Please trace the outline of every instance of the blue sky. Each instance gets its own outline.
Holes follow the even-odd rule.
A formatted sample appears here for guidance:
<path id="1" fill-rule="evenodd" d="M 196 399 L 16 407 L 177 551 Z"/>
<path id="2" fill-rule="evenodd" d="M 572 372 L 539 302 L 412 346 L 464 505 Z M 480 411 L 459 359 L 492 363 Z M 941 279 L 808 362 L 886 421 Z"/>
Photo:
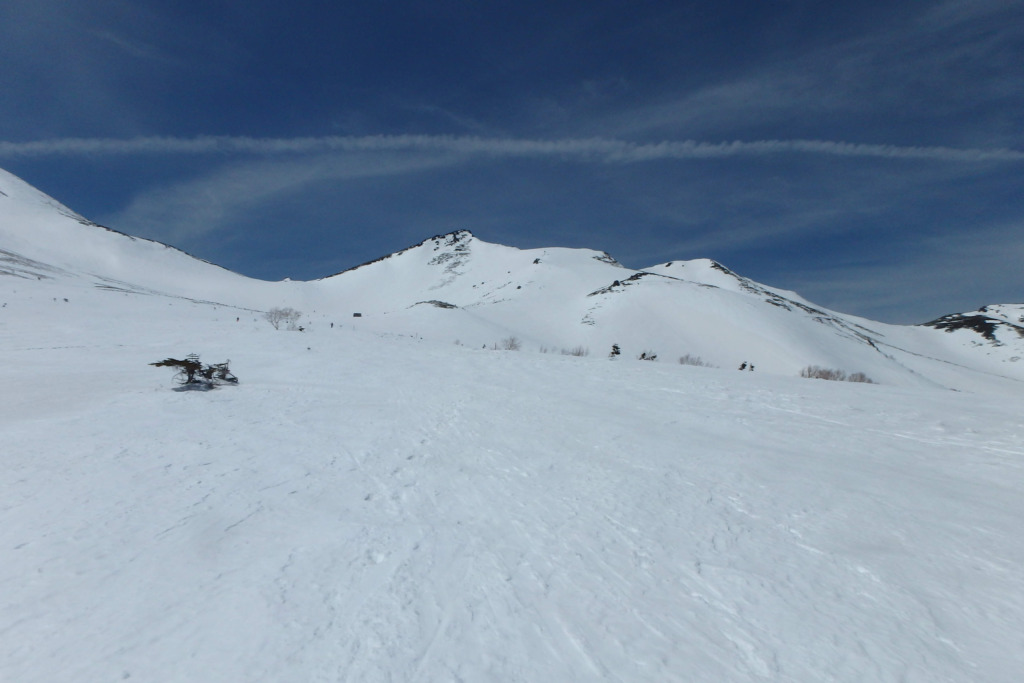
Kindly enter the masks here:
<path id="1" fill-rule="evenodd" d="M 131 234 L 160 240 L 244 274 L 267 279 L 321 277 L 453 229 L 468 228 L 483 240 L 520 247 L 569 246 L 606 250 L 630 268 L 706 256 L 764 284 L 796 290 L 818 304 L 880 320 L 910 324 L 989 303 L 1024 302 L 1024 0 L 814 2 L 799 0 L 516 2 L 194 2 L 187 0 L 14 0 L 0 4 L 0 165 L 94 220 Z"/>

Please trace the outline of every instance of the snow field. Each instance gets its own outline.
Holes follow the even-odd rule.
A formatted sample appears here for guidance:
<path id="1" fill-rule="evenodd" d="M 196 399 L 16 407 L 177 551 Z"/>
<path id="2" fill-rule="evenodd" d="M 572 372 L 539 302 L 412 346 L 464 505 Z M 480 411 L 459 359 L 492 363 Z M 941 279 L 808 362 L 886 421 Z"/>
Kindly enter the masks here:
<path id="1" fill-rule="evenodd" d="M 256 316 L 173 299 L 80 290 L 67 305 L 38 288 L 31 303 L 14 297 L 2 326 L 0 533 L 0 681 L 97 681 L 346 680 L 1013 681 L 1024 667 L 1024 542 L 1018 528 L 1024 513 L 1022 401 L 935 390 L 845 384 L 655 363 L 481 350 L 319 325 L 308 333 L 276 332 Z M 230 358 L 241 385 L 208 392 L 174 392 L 170 371 L 145 364 L 191 351 L 210 363 Z"/>
<path id="2" fill-rule="evenodd" d="M 1024 543 L 1021 539 L 1024 429 L 1017 348 L 984 344 L 976 333 L 897 327 L 814 311 L 764 301 L 770 293 L 700 260 L 657 267 L 690 282 L 632 275 L 589 250 L 516 250 L 459 232 L 337 277 L 309 283 L 251 281 L 159 245 L 101 230 L 2 171 L 0 246 L 0 387 L 0 680 L 25 681 L 417 681 L 451 680 L 810 681 L 1016 681 L 1024 667 Z M 205 393 L 173 391 L 170 371 L 146 364 L 193 351 L 209 363 L 229 359 L 242 384 Z M 797 379 L 798 368 L 811 362 L 864 372 L 885 385 L 864 386 Z M 275 305 L 301 308 L 306 333 L 274 332 L 261 315 Z M 522 338 L 521 353 L 480 351 L 510 335 Z M 678 366 L 681 353 L 699 354 L 721 370 Z M 588 359 L 534 352 L 587 345 Z M 660 364 L 631 360 L 641 349 L 660 353 Z M 459 304 L 457 311 L 412 304 L 433 299 Z M 614 340 L 624 355 L 613 363 L 604 357 Z M 740 360 L 756 363 L 757 373 L 735 372 Z"/>

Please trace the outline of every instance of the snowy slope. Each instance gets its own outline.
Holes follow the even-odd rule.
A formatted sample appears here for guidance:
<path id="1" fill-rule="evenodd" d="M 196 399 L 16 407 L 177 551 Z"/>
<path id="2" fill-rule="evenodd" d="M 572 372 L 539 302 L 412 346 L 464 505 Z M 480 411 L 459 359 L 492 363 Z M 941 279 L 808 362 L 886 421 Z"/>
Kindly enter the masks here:
<path id="1" fill-rule="evenodd" d="M 884 326 L 819 309 L 790 293 L 763 287 L 703 260 L 640 271 L 626 270 L 600 252 L 560 249 L 521 251 L 455 232 L 329 279 L 305 283 L 254 282 L 163 246 L 100 229 L 7 175 L 0 175 L 0 440 L 0 680 L 36 683 L 123 680 L 158 681 L 1016 681 L 1024 667 L 1024 420 L 1024 399 L 1012 374 L 1013 334 L 976 346 L 974 330 Z M 228 359 L 241 384 L 208 392 L 172 391 L 171 372 L 147 363 L 195 352 L 211 363 Z M 793 368 L 810 361 L 864 371 L 886 384 L 869 385 L 800 379 Z M 274 331 L 260 315 L 274 304 L 302 308 L 305 333 Z M 589 358 L 536 353 L 542 344 L 592 346 Z M 721 363 L 721 369 L 682 366 L 670 355 L 687 351 Z M 523 338 L 521 352 L 482 350 L 508 334 Z M 648 344 L 668 362 L 648 363 L 632 357 Z M 605 358 L 612 339 L 624 345 L 621 359 Z M 754 372 L 735 372 L 736 357 L 758 364 Z M 997 312 L 1008 324 L 1019 311 L 1004 305 Z"/>
<path id="2" fill-rule="evenodd" d="M 757 371 L 794 376 L 810 364 L 866 374 L 877 382 L 902 386 L 934 386 L 979 392 L 1019 393 L 1024 378 L 1024 339 L 1020 327 L 996 311 L 1021 317 L 1020 307 L 988 307 L 997 318 L 995 338 L 985 339 L 989 323 L 910 327 L 885 325 L 822 309 L 792 293 L 758 284 L 706 259 L 672 262 L 639 271 L 624 268 L 605 252 L 558 248 L 523 250 L 488 243 L 465 231 L 435 237 L 390 256 L 318 281 L 269 283 L 245 278 L 159 243 L 134 238 L 97 226 L 9 174 L 0 171 L 0 272 L 17 280 L 46 280 L 72 287 L 97 287 L 111 292 L 213 302 L 256 315 L 272 307 L 289 306 L 304 312 L 303 327 L 355 324 L 365 331 L 429 339 L 480 348 L 515 337 L 525 350 L 559 352 L 576 349 L 604 356 L 616 343 L 628 357 L 650 352 L 671 363 L 686 355 L 721 368 L 754 367 Z"/>
<path id="3" fill-rule="evenodd" d="M 93 223 L 7 172 L 0 169 L 0 275 L 25 280 L 80 281 L 89 285 L 110 290 L 152 295 L 201 299 L 251 307 L 274 299 L 274 285 L 241 276 L 160 243 L 126 235 Z"/>
<path id="4" fill-rule="evenodd" d="M 1009 347 L 1011 353 L 1019 354 L 1021 339 L 1024 339 L 1024 304 L 1011 305 L 992 305 L 983 307 L 977 311 L 947 315 L 933 321 L 924 324 L 924 326 L 942 330 L 956 336 L 964 342 L 977 346 L 985 345 L 994 348 Z"/>
<path id="5" fill-rule="evenodd" d="M 1024 539 L 1023 402 L 932 389 L 858 385 L 635 361 L 479 350 L 337 327 L 287 333 L 220 307 L 83 288 L 67 302 L 44 296 L 51 281 L 34 294 L 4 292 L 0 409 L 4 467 L 0 472 L 0 680 L 48 683 L 113 680 L 176 681 L 483 681 L 1016 681 L 1024 664 Z M 209 392 L 173 392 L 169 372 L 146 363 L 190 352 L 214 362 L 230 357 L 241 384 Z"/>
<path id="6" fill-rule="evenodd" d="M 491 345 L 512 334 L 530 350 L 586 349 L 603 356 L 617 343 L 627 356 L 651 350 L 670 363 L 687 354 L 714 366 L 733 369 L 746 362 L 763 372 L 795 376 L 808 364 L 866 373 L 876 381 L 907 386 L 940 386 L 962 390 L 1019 392 L 1024 378 L 1024 337 L 981 353 L 972 339 L 948 337 L 931 328 L 887 325 L 821 309 L 793 293 L 762 286 L 706 259 L 670 263 L 639 271 L 624 268 L 605 253 L 579 249 L 522 250 L 486 243 L 465 230 L 433 238 L 401 252 L 323 280 L 319 294 L 334 301 L 318 308 L 361 312 L 360 328 L 460 343 L 477 347 Z"/>

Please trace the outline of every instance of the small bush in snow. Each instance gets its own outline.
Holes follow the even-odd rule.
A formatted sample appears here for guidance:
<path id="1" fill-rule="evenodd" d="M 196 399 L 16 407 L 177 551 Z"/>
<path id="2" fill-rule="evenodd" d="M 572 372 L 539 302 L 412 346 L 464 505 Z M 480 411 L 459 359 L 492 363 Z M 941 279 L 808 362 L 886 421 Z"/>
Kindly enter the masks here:
<path id="1" fill-rule="evenodd" d="M 229 361 L 216 364 L 204 364 L 200 362 L 198 354 L 190 354 L 183 360 L 168 358 L 162 361 L 151 363 L 150 365 L 160 367 L 174 367 L 178 369 L 173 379 L 185 388 L 210 389 L 222 384 L 238 384 L 238 379 L 229 370 Z"/>
<path id="2" fill-rule="evenodd" d="M 679 358 L 679 363 L 683 365 L 687 365 L 699 367 L 715 367 L 704 361 L 700 357 L 689 354 L 685 354 Z"/>
<path id="3" fill-rule="evenodd" d="M 571 349 L 562 349 L 561 353 L 564 355 L 580 357 L 584 357 L 589 355 L 589 349 L 582 346 L 578 346 Z"/>
<path id="4" fill-rule="evenodd" d="M 287 330 L 293 330 L 297 329 L 297 323 L 302 313 L 289 307 L 285 308 L 272 308 L 264 314 L 264 318 L 276 329 L 280 329 L 283 324 Z"/>
<path id="5" fill-rule="evenodd" d="M 655 361 L 657 358 L 657 353 L 650 351 L 644 351 L 638 356 L 638 360 Z"/>
<path id="6" fill-rule="evenodd" d="M 513 351 L 520 350 L 521 346 L 520 340 L 514 336 L 510 336 L 493 345 L 491 350 L 502 350 Z"/>
<path id="7" fill-rule="evenodd" d="M 608 357 L 613 359 L 617 357 L 621 354 L 621 349 L 617 343 L 613 343 L 611 351 Z"/>
<path id="8" fill-rule="evenodd" d="M 811 378 L 828 380 L 833 381 L 845 381 L 847 376 L 845 372 L 841 370 L 823 367 L 815 365 L 810 365 L 801 370 L 800 376 L 806 378 Z"/>
<path id="9" fill-rule="evenodd" d="M 844 381 L 873 384 L 874 383 L 865 373 L 859 372 L 848 375 L 842 370 L 826 368 L 812 365 L 805 368 L 801 371 L 801 377 L 810 378 L 822 379 L 834 381 Z"/>

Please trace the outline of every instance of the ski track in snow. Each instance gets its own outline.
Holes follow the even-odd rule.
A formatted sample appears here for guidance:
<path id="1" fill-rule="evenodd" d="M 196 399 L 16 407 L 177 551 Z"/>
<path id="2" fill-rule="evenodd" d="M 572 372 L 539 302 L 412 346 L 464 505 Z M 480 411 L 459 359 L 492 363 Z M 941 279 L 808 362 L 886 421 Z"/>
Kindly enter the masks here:
<path id="1" fill-rule="evenodd" d="M 652 363 L 472 350 L 353 332 L 286 334 L 193 304 L 171 306 L 160 319 L 140 300 L 115 330 L 98 317 L 36 320 L 0 329 L 7 351 L 0 407 L 4 465 L 0 491 L 0 679 L 15 681 L 436 681 L 647 681 L 1014 681 L 1024 668 L 1024 543 L 1021 539 L 1024 439 L 1020 401 L 930 390 L 830 383 Z M 229 356 L 242 384 L 209 392 L 172 392 L 169 374 L 145 363 L 192 350 L 213 361 Z"/>

